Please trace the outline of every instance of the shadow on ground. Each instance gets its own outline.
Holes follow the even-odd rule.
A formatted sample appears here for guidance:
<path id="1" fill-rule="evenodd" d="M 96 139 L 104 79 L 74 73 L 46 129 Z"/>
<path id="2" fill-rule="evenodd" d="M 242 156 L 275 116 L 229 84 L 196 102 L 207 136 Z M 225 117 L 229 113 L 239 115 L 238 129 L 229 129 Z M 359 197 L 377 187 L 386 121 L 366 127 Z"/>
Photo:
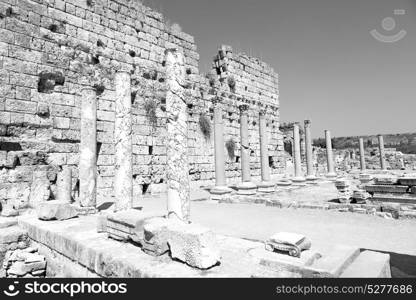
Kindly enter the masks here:
<path id="1" fill-rule="evenodd" d="M 392 278 L 416 278 L 416 256 L 413 256 L 404 254 L 400 254 L 392 252 L 385 252 L 376 250 L 366 249 L 362 250 L 368 250 L 388 254 L 390 255 L 390 261 Z"/>

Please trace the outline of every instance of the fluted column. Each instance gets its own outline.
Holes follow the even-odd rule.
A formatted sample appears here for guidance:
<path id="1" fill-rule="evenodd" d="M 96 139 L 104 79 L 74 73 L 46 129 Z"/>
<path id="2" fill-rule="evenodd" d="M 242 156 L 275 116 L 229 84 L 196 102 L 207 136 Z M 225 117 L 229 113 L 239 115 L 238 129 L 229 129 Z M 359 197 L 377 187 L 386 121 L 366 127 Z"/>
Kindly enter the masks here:
<path id="1" fill-rule="evenodd" d="M 365 155 L 364 140 L 365 139 L 361 138 L 359 140 L 360 156 L 360 163 L 361 171 L 365 171 L 366 169 Z"/>
<path id="2" fill-rule="evenodd" d="M 177 218 L 185 222 L 189 222 L 190 216 L 190 190 L 189 173 L 188 150 L 187 121 L 187 107 L 184 94 L 185 76 L 185 64 L 183 54 L 176 49 L 169 49 L 165 51 L 166 59 L 166 81 L 167 87 L 166 102 L 167 124 L 167 175 L 168 197 L 167 202 L 168 216 L 171 218 Z"/>
<path id="3" fill-rule="evenodd" d="M 384 140 L 383 136 L 382 135 L 378 135 L 379 144 L 380 160 L 381 169 L 383 170 L 387 170 L 387 168 L 385 158 Z"/>
<path id="4" fill-rule="evenodd" d="M 311 122 L 310 120 L 306 120 L 304 121 L 305 139 L 306 156 L 307 172 L 307 180 L 311 180 L 311 181 L 316 179 L 315 172 L 313 166 L 313 150 L 312 143 L 311 126 Z"/>
<path id="5" fill-rule="evenodd" d="M 115 172 L 114 185 L 115 207 L 115 211 L 120 211 L 132 208 L 133 200 L 133 190 L 132 167 L 133 163 L 132 144 L 132 113 L 131 90 L 131 83 L 130 74 L 126 72 L 120 72 L 115 75 L 116 98 L 115 105 L 115 129 L 114 133 L 115 143 Z"/>
<path id="6" fill-rule="evenodd" d="M 80 141 L 79 181 L 79 203 L 81 207 L 94 208 L 96 207 L 96 192 L 97 170 L 97 99 L 95 90 L 91 88 L 86 88 L 81 91 L 81 118 Z"/>
<path id="7" fill-rule="evenodd" d="M 248 130 L 248 113 L 249 105 L 240 105 L 240 143 L 241 159 L 241 163 L 242 183 L 238 187 L 238 193 L 246 195 L 255 194 L 257 186 L 251 182 L 250 161 L 249 131 Z"/>
<path id="8" fill-rule="evenodd" d="M 331 178 L 337 176 L 335 171 L 333 153 L 332 146 L 331 135 L 329 130 L 325 130 L 326 145 L 327 155 L 327 164 L 328 170 L 327 177 Z"/>

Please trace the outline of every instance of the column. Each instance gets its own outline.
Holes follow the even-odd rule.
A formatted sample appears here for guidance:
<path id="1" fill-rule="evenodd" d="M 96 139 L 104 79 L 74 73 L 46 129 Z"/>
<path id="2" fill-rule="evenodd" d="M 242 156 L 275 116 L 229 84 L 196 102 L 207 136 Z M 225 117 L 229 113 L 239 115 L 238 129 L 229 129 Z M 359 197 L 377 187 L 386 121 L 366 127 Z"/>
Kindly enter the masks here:
<path id="1" fill-rule="evenodd" d="M 189 174 L 187 125 L 187 108 L 184 95 L 185 67 L 184 58 L 183 54 L 176 49 L 169 49 L 165 51 L 166 59 L 166 81 L 167 87 L 166 102 L 167 124 L 167 174 L 168 198 L 167 202 L 168 214 L 169 218 L 177 218 L 185 222 L 189 222 L 190 216 L 190 191 Z"/>
<path id="2" fill-rule="evenodd" d="M 261 182 L 258 186 L 258 192 L 269 193 L 274 192 L 274 185 L 271 181 L 271 178 L 269 162 L 268 146 L 267 125 L 266 115 L 267 111 L 266 109 L 260 109 L 259 114 L 259 127 L 260 149 L 261 171 Z"/>
<path id="3" fill-rule="evenodd" d="M 70 168 L 65 166 L 64 166 L 57 176 L 57 200 L 67 203 L 71 203 L 72 201 L 71 193 L 72 191 L 72 172 Z"/>
<path id="4" fill-rule="evenodd" d="M 240 141 L 241 161 L 241 165 L 242 183 L 239 184 L 237 188 L 238 190 L 238 194 L 243 195 L 252 195 L 256 193 L 257 186 L 251 182 L 250 165 L 250 151 L 249 142 L 248 119 L 248 112 L 249 106 L 245 104 L 239 106 L 240 112 Z"/>
<path id="5" fill-rule="evenodd" d="M 306 120 L 304 121 L 305 139 L 306 157 L 307 171 L 307 175 L 306 179 L 310 181 L 312 181 L 316 180 L 315 172 L 313 166 L 313 149 L 312 145 L 311 126 L 311 122 L 310 120 Z"/>
<path id="6" fill-rule="evenodd" d="M 81 91 L 81 127 L 79 172 L 79 196 L 80 206 L 94 208 L 96 207 L 96 192 L 97 170 L 97 102 L 95 89 L 87 88 Z"/>
<path id="7" fill-rule="evenodd" d="M 212 200 L 220 200 L 222 196 L 231 192 L 232 190 L 227 187 L 226 179 L 225 164 L 225 155 L 224 148 L 225 150 L 224 137 L 224 130 L 223 117 L 222 100 L 220 97 L 216 97 L 213 99 L 214 111 L 214 148 L 215 170 L 215 181 L 216 179 L 215 187 L 210 190 Z"/>
<path id="8" fill-rule="evenodd" d="M 366 169 L 365 155 L 364 140 L 365 139 L 361 138 L 359 140 L 360 159 L 360 163 L 361 171 L 365 171 Z"/>
<path id="9" fill-rule="evenodd" d="M 114 185 L 115 207 L 116 212 L 132 208 L 133 196 L 132 165 L 133 164 L 132 155 L 132 113 L 131 90 L 131 83 L 130 74 L 126 72 L 120 72 L 115 74 L 115 87 L 116 91 L 115 110 L 115 128 L 114 132 L 115 148 L 115 170 Z"/>
<path id="10" fill-rule="evenodd" d="M 379 144 L 380 160 L 381 169 L 383 170 L 387 170 L 385 158 L 384 140 L 383 136 L 382 135 L 378 135 Z"/>
<path id="11" fill-rule="evenodd" d="M 330 178 L 336 177 L 337 176 L 335 172 L 334 163 L 332 146 L 331 135 L 329 130 L 325 130 L 326 145 L 327 155 L 327 162 L 328 172 L 326 176 Z"/>
<path id="12" fill-rule="evenodd" d="M 303 177 L 302 170 L 301 154 L 300 139 L 299 124 L 295 123 L 293 125 L 293 144 L 294 170 L 295 174 L 294 175 L 293 181 L 297 182 L 301 182 L 305 181 L 305 178 Z"/>

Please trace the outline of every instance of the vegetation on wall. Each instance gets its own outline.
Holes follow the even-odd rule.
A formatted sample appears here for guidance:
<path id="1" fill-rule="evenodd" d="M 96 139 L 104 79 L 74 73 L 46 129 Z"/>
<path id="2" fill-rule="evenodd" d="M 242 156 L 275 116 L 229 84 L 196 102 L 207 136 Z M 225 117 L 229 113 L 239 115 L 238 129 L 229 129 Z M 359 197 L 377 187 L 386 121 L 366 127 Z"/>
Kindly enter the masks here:
<path id="1" fill-rule="evenodd" d="M 235 154 L 236 144 L 234 140 L 233 139 L 229 139 L 226 143 L 225 145 L 227 150 L 228 155 L 231 160 L 234 160 L 235 158 Z"/>
<path id="2" fill-rule="evenodd" d="M 152 126 L 155 127 L 157 124 L 157 110 L 158 104 L 156 100 L 154 99 L 147 99 L 144 103 L 144 108 L 146 116 Z"/>
<path id="3" fill-rule="evenodd" d="M 200 129 L 206 140 L 209 140 L 211 137 L 211 131 L 212 131 L 211 127 L 211 123 L 209 119 L 203 114 L 201 114 L 199 119 L 199 123 Z"/>

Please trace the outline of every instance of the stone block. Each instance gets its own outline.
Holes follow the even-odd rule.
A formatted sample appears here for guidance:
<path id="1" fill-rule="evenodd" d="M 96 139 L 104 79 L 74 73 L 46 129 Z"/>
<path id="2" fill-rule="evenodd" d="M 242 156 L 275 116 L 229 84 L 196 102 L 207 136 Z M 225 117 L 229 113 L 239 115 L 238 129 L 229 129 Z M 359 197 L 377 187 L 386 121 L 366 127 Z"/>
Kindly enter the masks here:
<path id="1" fill-rule="evenodd" d="M 398 180 L 400 185 L 407 186 L 416 186 L 416 177 L 402 177 L 404 178 L 399 178 L 399 180 Z"/>
<path id="2" fill-rule="evenodd" d="M 15 225 L 17 225 L 17 218 L 11 217 L 0 217 L 0 229 L 2 229 L 14 226 Z"/>
<path id="3" fill-rule="evenodd" d="M 37 208 L 37 215 L 39 219 L 47 221 L 52 220 L 58 220 L 60 221 L 70 219 L 78 216 L 78 212 L 74 206 L 65 202 L 55 200 L 53 201 L 48 201 L 40 204 Z"/>
<path id="4" fill-rule="evenodd" d="M 375 176 L 375 183 L 378 185 L 394 185 L 398 183 L 399 182 L 399 178 L 397 176 L 393 175 L 378 175 L 380 176 Z"/>
<path id="5" fill-rule="evenodd" d="M 1 229 L 0 234 L 0 245 L 3 244 L 9 244 L 16 243 L 16 244 L 22 241 L 26 241 L 28 239 L 28 235 L 26 231 L 17 227 L 13 226 L 14 227 L 3 228 Z"/>
<path id="6" fill-rule="evenodd" d="M 218 250 L 217 241 L 214 233 L 205 227 L 193 224 L 187 224 L 174 219 L 159 218 L 155 218 L 145 222 L 144 227 L 144 243 L 143 247 L 145 251 L 152 252 L 157 255 L 165 253 L 169 250 L 172 257 L 189 265 L 195 268 L 204 269 L 208 269 L 216 265 L 220 262 L 220 255 Z"/>
<path id="7" fill-rule="evenodd" d="M 408 189 L 408 187 L 407 186 L 387 185 L 368 185 L 364 187 L 367 192 L 373 193 L 377 192 L 378 193 L 407 193 Z"/>

